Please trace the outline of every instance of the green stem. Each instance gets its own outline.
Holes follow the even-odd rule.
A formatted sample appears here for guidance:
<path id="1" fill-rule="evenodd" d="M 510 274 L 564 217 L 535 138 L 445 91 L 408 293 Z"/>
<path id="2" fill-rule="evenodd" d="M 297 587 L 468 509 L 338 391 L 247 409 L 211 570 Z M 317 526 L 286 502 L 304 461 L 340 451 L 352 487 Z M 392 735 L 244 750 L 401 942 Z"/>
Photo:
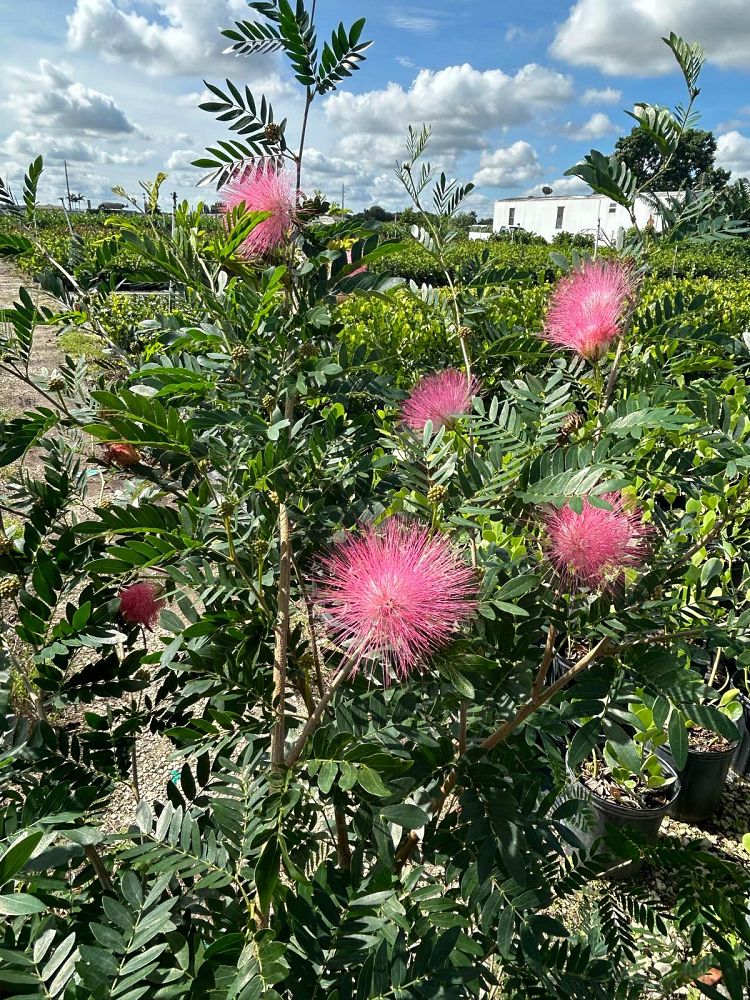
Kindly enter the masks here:
<path id="1" fill-rule="evenodd" d="M 253 594 L 260 606 L 267 615 L 271 616 L 272 612 L 261 592 L 256 586 L 255 582 L 244 569 L 238 557 L 235 546 L 231 523 L 229 516 L 224 516 L 224 525 L 227 538 L 229 557 L 231 562 L 235 566 L 243 580 Z"/>

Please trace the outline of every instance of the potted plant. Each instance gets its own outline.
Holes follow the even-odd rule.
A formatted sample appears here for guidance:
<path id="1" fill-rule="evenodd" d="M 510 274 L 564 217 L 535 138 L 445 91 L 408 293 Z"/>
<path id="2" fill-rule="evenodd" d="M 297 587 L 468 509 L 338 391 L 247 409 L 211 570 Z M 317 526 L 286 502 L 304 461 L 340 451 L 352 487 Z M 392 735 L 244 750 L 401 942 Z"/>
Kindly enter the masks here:
<path id="1" fill-rule="evenodd" d="M 608 740 L 601 751 L 595 747 L 579 768 L 576 775 L 578 784 L 583 787 L 595 814 L 595 822 L 586 832 L 586 838 L 591 845 L 605 836 L 608 826 L 629 830 L 649 843 L 656 839 L 662 822 L 679 792 L 679 779 L 674 766 L 658 757 L 651 740 L 645 738 L 646 731 L 638 731 L 632 739 L 625 738 L 621 741 Z M 641 862 L 631 862 L 622 866 L 623 858 L 618 858 L 618 875 L 632 875 L 640 868 Z M 575 773 L 568 755 L 568 768 Z"/>
<path id="2" fill-rule="evenodd" d="M 724 693 L 718 705 L 697 705 L 690 708 L 691 717 L 687 719 L 681 710 L 673 709 L 669 723 L 669 745 L 660 751 L 663 760 L 675 767 L 680 777 L 680 790 L 670 810 L 670 815 L 683 822 L 702 823 L 709 819 L 716 809 L 721 798 L 729 770 L 736 755 L 740 740 L 740 734 L 736 722 L 743 716 L 743 707 L 736 688 Z"/>

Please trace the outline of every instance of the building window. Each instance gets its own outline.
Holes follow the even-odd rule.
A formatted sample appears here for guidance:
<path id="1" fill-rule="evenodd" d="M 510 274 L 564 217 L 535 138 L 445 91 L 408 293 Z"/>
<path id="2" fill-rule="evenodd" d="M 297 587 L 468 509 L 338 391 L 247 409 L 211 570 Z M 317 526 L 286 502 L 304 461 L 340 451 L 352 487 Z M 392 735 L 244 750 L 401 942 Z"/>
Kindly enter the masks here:
<path id="1" fill-rule="evenodd" d="M 562 229 L 563 224 L 564 210 L 564 206 L 558 206 L 556 219 L 555 228 L 559 230 Z"/>
<path id="2" fill-rule="evenodd" d="M 609 207 L 609 211 L 610 215 L 615 213 L 617 209 L 617 205 L 614 203 L 610 203 Z"/>
<path id="3" fill-rule="evenodd" d="M 508 225 L 513 226 L 515 222 L 515 212 L 516 212 L 515 208 L 510 208 L 508 216 Z"/>

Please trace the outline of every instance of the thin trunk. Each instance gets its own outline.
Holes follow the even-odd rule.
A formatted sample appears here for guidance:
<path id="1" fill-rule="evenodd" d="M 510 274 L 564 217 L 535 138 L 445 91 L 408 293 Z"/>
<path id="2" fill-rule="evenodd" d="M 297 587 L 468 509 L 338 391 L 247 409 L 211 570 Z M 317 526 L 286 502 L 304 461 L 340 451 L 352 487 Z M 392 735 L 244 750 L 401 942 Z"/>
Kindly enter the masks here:
<path id="1" fill-rule="evenodd" d="M 530 700 L 520 708 L 512 718 L 508 720 L 478 746 L 484 751 L 488 752 L 507 739 L 521 724 L 541 707 L 550 701 L 578 675 L 585 670 L 596 660 L 610 653 L 614 647 L 610 640 L 605 638 L 579 660 L 575 665 L 553 684 L 542 691 L 533 692 Z M 431 809 L 433 816 L 438 814 L 446 800 L 457 785 L 459 773 L 455 766 L 441 786 L 440 792 L 432 802 Z M 402 869 L 419 843 L 419 835 L 413 830 L 396 853 L 396 865 L 398 872 Z"/>
<path id="2" fill-rule="evenodd" d="M 321 718 L 333 695 L 338 688 L 352 673 L 356 664 L 356 660 L 350 660 L 344 664 L 334 678 L 330 686 L 318 703 L 314 712 L 308 719 L 301 734 L 286 761 L 286 765 L 289 769 L 294 766 L 303 752 L 307 740 L 319 723 Z"/>
<path id="3" fill-rule="evenodd" d="M 131 760 L 131 774 L 133 787 L 137 802 L 140 802 L 141 798 L 139 776 L 137 758 L 137 741 L 134 737 L 130 752 Z"/>
<path id="4" fill-rule="evenodd" d="M 85 854 L 92 866 L 102 887 L 105 892 L 113 892 L 113 886 L 103 862 L 95 846 L 90 844 L 84 848 Z"/>
<path id="5" fill-rule="evenodd" d="M 286 728 L 285 723 L 285 706 L 290 603 L 291 553 L 291 535 L 287 504 L 282 501 L 279 512 L 279 529 L 280 561 L 278 591 L 278 604 L 275 631 L 273 709 L 275 718 L 272 735 L 271 762 L 275 768 L 283 767 Z M 294 396 L 291 389 L 285 402 L 285 419 L 292 422 L 294 407 Z"/>

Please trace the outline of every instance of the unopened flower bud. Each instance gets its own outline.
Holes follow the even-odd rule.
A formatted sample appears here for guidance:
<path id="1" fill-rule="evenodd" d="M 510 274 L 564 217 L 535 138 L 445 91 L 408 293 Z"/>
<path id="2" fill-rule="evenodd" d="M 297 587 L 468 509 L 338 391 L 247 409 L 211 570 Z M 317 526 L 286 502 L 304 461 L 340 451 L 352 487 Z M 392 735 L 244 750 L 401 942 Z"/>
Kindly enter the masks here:
<path id="1" fill-rule="evenodd" d="M 280 498 L 278 494 L 275 490 L 270 490 L 268 493 L 269 500 L 276 505 L 280 504 Z"/>
<path id="2" fill-rule="evenodd" d="M 250 357 L 250 351 L 243 345 L 239 345 L 232 350 L 231 356 L 235 364 L 241 364 L 247 361 Z"/>
<path id="3" fill-rule="evenodd" d="M 66 387 L 65 379 L 58 373 L 53 373 L 48 382 L 48 388 L 50 392 L 58 393 L 64 391 Z"/>
<path id="4" fill-rule="evenodd" d="M 0 581 L 0 600 L 5 599 L 11 599 L 17 596 L 20 590 L 20 582 L 17 577 L 7 577 Z"/>
<path id="5" fill-rule="evenodd" d="M 585 423 L 585 417 L 580 412 L 575 411 L 564 418 L 560 426 L 560 433 L 558 437 L 558 444 L 565 444 L 573 433 L 581 428 Z"/>
<path id="6" fill-rule="evenodd" d="M 274 396 L 270 393 L 265 395 L 262 400 L 262 405 L 267 411 L 272 412 L 275 406 L 276 401 Z"/>
<path id="7" fill-rule="evenodd" d="M 113 466 L 117 466 L 124 469 L 128 468 L 140 462 L 141 458 L 139 451 L 130 443 L 121 443 L 106 445 L 103 460 L 106 465 Z"/>
<path id="8" fill-rule="evenodd" d="M 271 122 L 265 127 L 265 138 L 269 144 L 278 144 L 282 137 L 282 129 L 277 123 Z"/>
<path id="9" fill-rule="evenodd" d="M 257 559 L 261 559 L 266 554 L 267 548 L 267 543 L 262 539 L 257 538 L 250 543 L 250 550 Z"/>
<path id="10" fill-rule="evenodd" d="M 436 506 L 444 503 L 448 497 L 449 492 L 446 486 L 442 485 L 435 485 L 430 487 L 427 493 L 427 499 L 429 504 Z"/>
<path id="11" fill-rule="evenodd" d="M 472 330 L 470 326 L 462 325 L 458 331 L 458 335 L 461 340 L 465 341 L 471 338 L 472 334 Z"/>
<path id="12" fill-rule="evenodd" d="M 6 555 L 12 551 L 12 543 L 4 533 L 0 533 L 0 556 Z"/>

